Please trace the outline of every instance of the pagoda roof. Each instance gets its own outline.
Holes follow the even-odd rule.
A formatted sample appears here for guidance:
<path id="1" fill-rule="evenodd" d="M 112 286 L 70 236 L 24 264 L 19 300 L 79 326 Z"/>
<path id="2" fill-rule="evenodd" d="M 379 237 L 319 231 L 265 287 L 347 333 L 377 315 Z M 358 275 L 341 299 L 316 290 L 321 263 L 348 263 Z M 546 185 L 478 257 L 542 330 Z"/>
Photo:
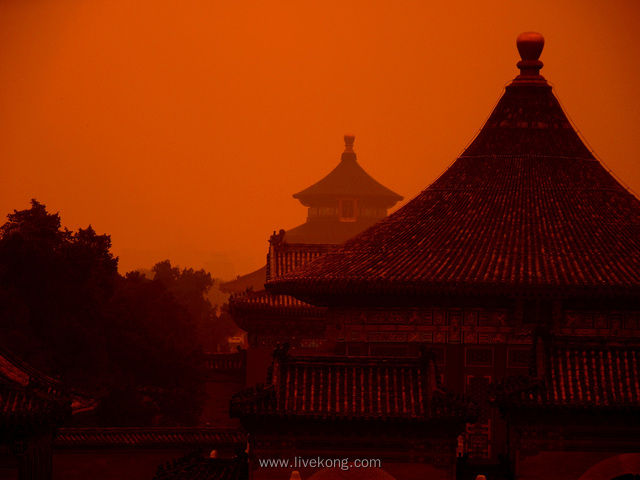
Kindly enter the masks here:
<path id="1" fill-rule="evenodd" d="M 283 240 L 286 244 L 314 244 L 335 246 L 343 243 L 372 225 L 376 222 L 359 219 L 354 222 L 322 221 L 308 221 L 298 226 L 286 231 Z"/>
<path id="2" fill-rule="evenodd" d="M 328 296 L 399 294 L 461 294 L 571 296 L 640 296 L 640 201 L 615 179 L 590 152 L 571 125 L 548 83 L 539 73 L 542 63 L 537 60 L 544 42 L 539 34 L 523 34 L 517 42 L 523 60 L 517 64 L 522 71 L 507 88 L 493 112 L 475 139 L 456 161 L 433 183 L 401 209 L 331 252 L 267 284 L 268 290 L 326 304 Z"/>
<path id="3" fill-rule="evenodd" d="M 225 293 L 241 293 L 248 290 L 258 290 L 263 288 L 266 281 L 266 276 L 267 268 L 266 265 L 257 270 L 241 276 L 240 275 L 235 279 L 220 283 L 219 289 Z"/>
<path id="4" fill-rule="evenodd" d="M 23 425 L 49 425 L 53 426 L 62 422 L 71 412 L 69 406 L 62 401 L 44 396 L 32 391 L 18 388 L 12 388 L 0 383 L 0 427 L 5 428 L 22 426 Z"/>
<path id="5" fill-rule="evenodd" d="M 497 403 L 508 408 L 544 408 L 580 410 L 602 410 L 606 411 L 629 410 L 640 411 L 640 346 L 566 345 L 556 345 L 551 346 L 546 354 L 545 369 L 537 378 L 506 380 L 499 388 Z"/>
<path id="6" fill-rule="evenodd" d="M 308 304 L 293 297 L 285 295 L 277 295 L 263 290 L 258 292 L 252 292 L 231 299 L 229 305 L 229 310 L 232 315 L 243 314 L 267 314 L 284 316 L 289 317 L 324 317 L 326 312 L 326 308 Z"/>
<path id="7" fill-rule="evenodd" d="M 359 164 L 356 155 L 353 150 L 353 142 L 355 138 L 353 135 L 345 135 L 345 150 L 341 157 L 340 163 L 327 175 L 322 179 L 309 187 L 293 195 L 293 197 L 300 200 L 304 205 L 309 206 L 316 199 L 326 197 L 342 197 L 351 198 L 374 197 L 384 200 L 388 203 L 389 208 L 404 198 L 373 179 Z"/>
<path id="8" fill-rule="evenodd" d="M 231 403 L 232 416 L 243 418 L 270 418 L 377 421 L 394 419 L 399 421 L 424 422 L 437 419 L 466 420 L 471 417 L 469 401 L 443 393 L 436 384 L 435 367 L 432 358 L 387 358 L 320 356 L 290 356 L 276 352 L 274 362 L 266 387 L 249 389 L 233 396 Z"/>

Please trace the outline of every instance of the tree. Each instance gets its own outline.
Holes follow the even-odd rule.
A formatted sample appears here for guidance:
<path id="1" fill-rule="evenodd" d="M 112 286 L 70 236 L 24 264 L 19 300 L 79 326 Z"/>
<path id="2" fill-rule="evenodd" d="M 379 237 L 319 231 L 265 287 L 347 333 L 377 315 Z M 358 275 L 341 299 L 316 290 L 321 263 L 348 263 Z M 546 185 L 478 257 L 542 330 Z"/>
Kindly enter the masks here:
<path id="1" fill-rule="evenodd" d="M 38 368 L 101 399 L 100 421 L 112 425 L 149 425 L 154 423 L 179 424 L 193 423 L 197 417 L 202 397 L 202 376 L 198 377 L 198 351 L 193 322 L 188 312 L 164 284 L 133 275 L 122 277 L 117 272 L 117 258 L 110 253 L 111 241 L 109 235 L 98 235 L 91 226 L 74 232 L 61 228 L 60 215 L 48 213 L 44 205 L 32 199 L 30 210 L 14 211 L 0 230 L 0 333 L 4 342 L 19 355 Z M 183 408 L 175 407 L 182 401 Z"/>
<path id="2" fill-rule="evenodd" d="M 102 404 L 101 414 L 109 424 L 145 424 L 190 425 L 196 423 L 204 398 L 204 372 L 201 365 L 201 350 L 197 347 L 194 324 L 188 313 L 169 290 L 160 281 L 150 280 L 134 271 L 121 278 L 108 306 L 108 319 L 105 340 L 112 354 L 109 369 L 114 381 L 110 394 Z M 138 412 L 134 416 L 130 406 L 133 399 L 126 396 L 127 391 L 135 396 Z M 121 412 L 129 412 L 130 416 L 124 417 Z"/>
<path id="3" fill-rule="evenodd" d="M 218 312 L 218 307 L 211 304 L 209 300 L 209 293 L 214 284 L 211 274 L 202 269 L 197 271 L 191 268 L 180 269 L 172 266 L 169 260 L 165 260 L 153 266 L 154 280 L 162 284 L 171 291 L 180 304 L 185 308 L 194 323 L 199 344 L 206 351 L 215 351 L 227 348 L 227 337 L 236 333 L 238 329 L 233 322 L 229 322 L 228 315 L 224 312 Z"/>

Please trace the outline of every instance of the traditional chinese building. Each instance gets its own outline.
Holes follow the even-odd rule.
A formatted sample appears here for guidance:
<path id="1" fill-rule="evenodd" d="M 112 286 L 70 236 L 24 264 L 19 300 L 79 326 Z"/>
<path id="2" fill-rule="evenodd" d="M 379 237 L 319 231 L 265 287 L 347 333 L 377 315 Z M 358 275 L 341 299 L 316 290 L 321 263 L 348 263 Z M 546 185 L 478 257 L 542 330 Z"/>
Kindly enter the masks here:
<path id="1" fill-rule="evenodd" d="M 508 86 L 480 133 L 446 172 L 407 205 L 354 238 L 300 268 L 273 279 L 266 285 L 271 295 L 288 295 L 324 310 L 325 336 L 336 343 L 335 355 L 360 358 L 381 356 L 414 357 L 423 345 L 433 353 L 445 389 L 472 397 L 479 408 L 477 422 L 466 424 L 457 471 L 458 479 L 489 472 L 488 478 L 611 480 L 640 474 L 640 428 L 640 354 L 640 202 L 607 171 L 584 144 L 566 116 L 546 79 L 540 74 L 543 37 L 528 32 L 518 38 L 520 73 Z M 309 400 L 290 405 L 297 413 L 309 408 Z M 344 402 L 351 402 L 355 392 L 344 391 Z"/>
<path id="2" fill-rule="evenodd" d="M 297 470 L 305 480 L 316 474 L 323 478 L 338 478 L 340 472 L 347 478 L 399 478 L 429 478 L 435 480 L 452 478 L 456 456 L 457 438 L 474 414 L 467 399 L 447 393 L 441 388 L 434 356 L 425 351 L 418 358 L 383 358 L 332 356 L 289 356 L 287 345 L 276 349 L 266 384 L 237 394 L 232 400 L 231 413 L 240 419 L 249 434 L 250 478 L 267 480 L 288 479 L 292 470 Z M 356 477 L 361 460 L 367 462 L 362 475 Z M 323 459 L 315 463 L 308 463 L 312 459 Z M 323 469 L 328 474 L 322 477 Z"/>
<path id="3" fill-rule="evenodd" d="M 306 222 L 292 229 L 273 234 L 270 239 L 266 270 L 266 280 L 274 279 L 327 252 L 387 216 L 387 211 L 403 198 L 373 179 L 359 164 L 353 148 L 354 135 L 345 135 L 345 149 L 337 166 L 323 179 L 292 196 L 309 209 Z M 248 364 L 248 385 L 264 381 L 266 370 L 271 361 L 271 353 L 278 342 L 287 342 L 301 353 L 308 349 L 317 352 L 317 348 L 326 343 L 325 308 L 308 304 L 286 295 L 272 295 L 261 287 L 230 301 L 230 312 L 238 325 L 248 333 L 249 347 L 247 360 Z M 233 283 L 241 286 L 245 284 L 242 277 Z"/>
<path id="4" fill-rule="evenodd" d="M 564 478 L 586 480 L 632 480 L 640 476 L 640 442 L 638 435 L 640 428 L 640 349 L 637 336 L 631 339 L 612 338 L 605 334 L 581 342 L 575 338 L 556 336 L 546 342 L 539 341 L 531 376 L 507 379 L 498 386 L 495 402 L 508 420 L 511 454 L 519 479 L 548 478 Z"/>

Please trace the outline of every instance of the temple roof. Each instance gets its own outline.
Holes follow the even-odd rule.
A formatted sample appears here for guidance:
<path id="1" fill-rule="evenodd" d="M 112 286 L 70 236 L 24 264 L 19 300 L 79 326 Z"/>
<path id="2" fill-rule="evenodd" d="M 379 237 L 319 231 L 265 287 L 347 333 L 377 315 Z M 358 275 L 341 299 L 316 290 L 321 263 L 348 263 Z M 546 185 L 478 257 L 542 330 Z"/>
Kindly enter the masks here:
<path id="1" fill-rule="evenodd" d="M 266 276 L 267 268 L 266 265 L 257 270 L 241 276 L 239 275 L 236 279 L 220 283 L 219 289 L 225 293 L 241 293 L 250 290 L 259 290 L 263 288 L 266 281 Z"/>
<path id="2" fill-rule="evenodd" d="M 231 300 L 229 304 L 229 311 L 232 315 L 252 313 L 275 314 L 284 316 L 303 317 L 324 317 L 327 308 L 314 306 L 303 302 L 293 297 L 284 295 L 274 295 L 264 290 L 261 291 L 249 293 Z"/>
<path id="3" fill-rule="evenodd" d="M 228 429 L 201 427 L 197 428 L 167 427 L 146 428 L 132 427 L 125 428 L 66 428 L 60 429 L 54 441 L 54 446 L 58 449 L 81 448 L 85 449 L 102 448 L 154 448 L 193 447 L 207 447 L 211 449 L 224 447 L 228 448 L 245 446 L 246 437 L 236 429 Z"/>
<path id="4" fill-rule="evenodd" d="M 71 414 L 69 406 L 63 401 L 41 395 L 35 392 L 22 389 L 9 387 L 5 384 L 0 384 L 0 427 L 5 428 L 15 427 L 29 424 L 56 425 L 62 422 L 65 418 Z"/>
<path id="5" fill-rule="evenodd" d="M 340 222 L 336 221 L 331 223 L 318 221 L 308 221 L 298 226 L 286 231 L 282 241 L 291 244 L 313 244 L 330 245 L 335 246 L 343 243 L 372 225 L 374 221 L 360 218 L 356 221 L 352 222 Z"/>
<path id="6" fill-rule="evenodd" d="M 631 409 L 637 412 L 640 408 L 640 346 L 552 345 L 546 355 L 546 369 L 539 379 L 512 379 L 503 383 L 497 396 L 498 403 L 504 407 L 537 408 L 557 408 L 579 410 L 622 410 Z"/>
<path id="7" fill-rule="evenodd" d="M 438 419 L 464 420 L 471 416 L 469 402 L 446 394 L 440 390 L 437 384 L 434 364 L 431 358 L 417 358 L 323 357 L 290 356 L 274 352 L 275 359 L 266 387 L 244 391 L 233 396 L 231 406 L 232 416 L 243 418 L 266 418 L 360 420 L 375 421 L 392 419 L 402 421 L 428 421 Z"/>
<path id="8" fill-rule="evenodd" d="M 544 43 L 540 34 L 528 34 L 518 40 L 522 61 L 517 65 L 522 71 L 506 89 L 495 109 L 473 142 L 441 176 L 407 205 L 343 245 L 303 267 L 267 284 L 269 290 L 315 301 L 327 295 L 380 294 L 485 294 L 569 296 L 573 295 L 640 296 L 640 201 L 615 179 L 590 152 L 572 127 L 546 80 L 538 73 L 543 64 L 536 59 Z"/>
<path id="9" fill-rule="evenodd" d="M 27 364 L 0 343 L 0 426 L 16 426 L 28 424 L 41 424 L 53 426 L 58 424 L 72 414 L 94 409 L 96 404 L 94 400 L 73 392 L 67 388 L 59 381 L 48 376 Z"/>
<path id="10" fill-rule="evenodd" d="M 389 208 L 404 198 L 381 184 L 370 176 L 359 164 L 353 149 L 354 135 L 345 135 L 345 150 L 341 157 L 340 163 L 325 177 L 309 187 L 293 195 L 293 197 L 300 200 L 305 206 L 309 206 L 319 199 L 325 197 L 345 197 L 352 198 L 375 197 L 385 201 Z"/>

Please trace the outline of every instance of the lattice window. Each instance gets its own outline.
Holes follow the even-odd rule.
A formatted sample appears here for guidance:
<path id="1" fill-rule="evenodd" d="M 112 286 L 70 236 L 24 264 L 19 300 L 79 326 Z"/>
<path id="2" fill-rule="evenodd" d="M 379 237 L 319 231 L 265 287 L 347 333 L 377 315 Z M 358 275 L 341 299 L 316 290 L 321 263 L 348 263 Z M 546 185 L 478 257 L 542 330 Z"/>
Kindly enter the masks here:
<path id="1" fill-rule="evenodd" d="M 531 362 L 531 349 L 527 348 L 509 348 L 507 355 L 507 366 L 512 367 L 525 368 L 530 366 Z"/>
<path id="2" fill-rule="evenodd" d="M 339 212 L 340 210 L 339 219 L 342 222 L 355 222 L 357 219 L 357 201 L 354 199 L 340 199 L 339 202 Z"/>
<path id="3" fill-rule="evenodd" d="M 468 366 L 493 366 L 493 348 L 483 348 L 467 347 L 465 350 L 465 364 Z"/>

